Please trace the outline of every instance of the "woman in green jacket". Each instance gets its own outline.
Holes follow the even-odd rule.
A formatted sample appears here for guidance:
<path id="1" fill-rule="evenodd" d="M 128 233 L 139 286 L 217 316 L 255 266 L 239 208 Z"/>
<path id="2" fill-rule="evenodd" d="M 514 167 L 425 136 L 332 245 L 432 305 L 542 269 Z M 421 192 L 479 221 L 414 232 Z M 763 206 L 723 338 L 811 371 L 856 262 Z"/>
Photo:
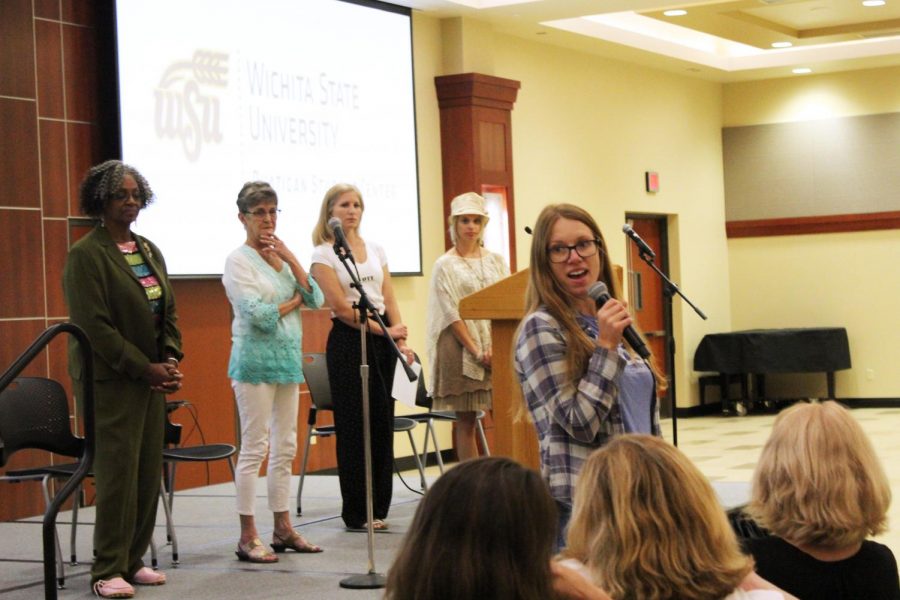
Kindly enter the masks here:
<path id="1" fill-rule="evenodd" d="M 175 302 L 162 254 L 152 242 L 130 231 L 140 211 L 152 201 L 153 193 L 145 178 L 135 168 L 112 159 L 90 169 L 80 187 L 80 205 L 82 213 L 99 221 L 96 227 L 71 247 L 64 270 L 63 284 L 71 321 L 85 330 L 93 347 L 96 438 L 96 451 L 93 468 L 96 488 L 95 558 L 91 574 L 92 589 L 99 597 L 128 598 L 134 595 L 133 585 L 161 585 L 167 581 L 164 574 L 144 566 L 142 559 L 149 545 L 155 524 L 160 481 L 165 420 L 164 394 L 180 390 L 182 376 L 178 368 L 182 354 L 180 333 L 176 325 Z M 70 346 L 69 365 L 77 396 L 81 396 L 83 364 Z"/>

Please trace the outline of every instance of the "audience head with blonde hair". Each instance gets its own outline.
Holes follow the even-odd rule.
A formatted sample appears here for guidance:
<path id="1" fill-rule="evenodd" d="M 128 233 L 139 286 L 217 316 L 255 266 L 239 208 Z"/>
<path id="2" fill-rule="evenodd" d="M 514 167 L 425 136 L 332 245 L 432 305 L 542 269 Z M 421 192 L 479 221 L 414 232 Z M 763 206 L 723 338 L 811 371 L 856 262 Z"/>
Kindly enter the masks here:
<path id="1" fill-rule="evenodd" d="M 698 599 L 722 598 L 732 593 L 752 570 L 752 561 L 741 553 L 735 536 L 709 482 L 681 451 L 662 439 L 648 435 L 628 434 L 615 437 L 591 455 L 582 468 L 576 488 L 573 515 L 568 532 L 566 556 L 577 559 L 586 565 L 595 583 L 617 600 L 628 599 L 654 600 L 667 598 Z"/>
<path id="2" fill-rule="evenodd" d="M 846 408 L 834 401 L 817 403 L 799 403 L 779 413 L 755 470 L 752 496 L 748 511 L 758 523 L 775 535 L 796 545 L 827 549 L 845 548 L 861 543 L 867 536 L 881 534 L 886 528 L 886 517 L 891 499 L 889 482 L 865 433 Z"/>

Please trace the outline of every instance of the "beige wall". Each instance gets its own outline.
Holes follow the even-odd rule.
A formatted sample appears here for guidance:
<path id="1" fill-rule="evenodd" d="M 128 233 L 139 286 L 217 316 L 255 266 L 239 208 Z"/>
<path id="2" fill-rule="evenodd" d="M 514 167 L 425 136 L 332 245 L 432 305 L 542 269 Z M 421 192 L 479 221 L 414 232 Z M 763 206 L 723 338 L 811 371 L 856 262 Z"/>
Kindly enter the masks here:
<path id="1" fill-rule="evenodd" d="M 899 69 L 883 69 L 840 75 L 721 85 L 669 74 L 496 33 L 479 47 L 492 55 L 474 62 L 465 40 L 491 35 L 482 24 L 456 20 L 445 22 L 415 13 L 414 34 L 424 277 L 402 278 L 395 283 L 405 321 L 410 325 L 412 347 L 424 349 L 424 309 L 431 263 L 443 252 L 443 227 L 439 120 L 433 76 L 482 68 L 497 76 L 518 80 L 522 86 L 512 114 L 518 263 L 527 267 L 530 239 L 520 228 L 533 223 L 542 206 L 552 202 L 575 202 L 591 211 L 605 233 L 615 262 L 625 261 L 626 239 L 620 232 L 626 211 L 668 215 L 672 277 L 710 317 L 704 322 L 677 298 L 674 304 L 677 396 L 681 407 L 698 404 L 697 377 L 691 367 L 694 350 L 705 333 L 755 327 L 842 325 L 849 329 L 854 370 L 837 373 L 837 392 L 840 397 L 896 397 L 900 377 L 883 348 L 900 347 L 900 334 L 888 304 L 900 295 L 900 281 L 895 264 L 900 257 L 900 235 L 897 231 L 725 240 L 721 147 L 721 126 L 781 122 L 812 116 L 829 117 L 900 111 Z M 772 379 L 773 391 L 824 394 L 824 377 Z M 661 192 L 651 196 L 642 190 L 645 170 L 660 172 Z M 851 284 L 836 286 L 832 272 Z M 866 369 L 872 369 L 874 379 L 866 380 Z"/>
<path id="2" fill-rule="evenodd" d="M 721 156 L 721 86 L 510 37 L 496 44 L 498 74 L 523 82 L 513 115 L 513 139 L 516 186 L 517 222 L 520 226 L 533 223 L 544 204 L 565 201 L 583 206 L 595 216 L 607 240 L 614 263 L 625 264 L 628 239 L 620 232 L 627 211 L 669 215 L 671 277 L 711 318 L 704 322 L 677 299 L 674 304 L 676 347 L 676 395 L 680 407 L 698 403 L 691 367 L 694 348 L 705 333 L 726 328 L 730 325 Z M 662 190 L 655 195 L 644 192 L 644 171 L 658 171 Z M 518 248 L 519 265 L 528 265 L 529 238 L 522 234 Z"/>
<path id="3" fill-rule="evenodd" d="M 800 121 L 818 118 L 832 118 L 896 112 L 900 111 L 900 87 L 897 83 L 900 72 L 900 67 L 884 68 L 815 76 L 814 75 L 761 81 L 726 84 L 723 89 L 723 127 Z"/>
<path id="4" fill-rule="evenodd" d="M 900 232 L 896 230 L 869 232 L 738 239 L 727 242 L 731 279 L 731 309 L 734 328 L 809 326 L 845 326 L 848 331 L 853 369 L 837 373 L 837 396 L 851 398 L 896 398 L 900 389 L 900 370 L 896 366 L 896 350 L 900 345 L 900 327 L 896 309 L 900 291 Z M 724 85 L 723 123 L 727 126 L 747 125 L 896 112 L 900 111 L 900 67 L 850 73 Z M 802 394 L 817 389 L 824 395 L 824 378 L 803 378 L 773 378 L 769 386 L 775 394 Z"/>
<path id="5" fill-rule="evenodd" d="M 697 403 L 690 365 L 694 349 L 704 333 L 730 328 L 731 321 L 723 201 L 721 151 L 721 87 L 717 84 L 675 76 L 504 35 L 494 35 L 490 44 L 481 45 L 493 54 L 492 60 L 479 60 L 481 65 L 493 65 L 492 75 L 519 80 L 522 86 L 512 114 L 518 265 L 527 267 L 530 239 L 520 228 L 533 223 L 540 209 L 549 202 L 573 202 L 591 211 L 605 233 L 615 262 L 625 262 L 626 239 L 620 230 L 626 211 L 669 215 L 673 278 L 711 317 L 705 322 L 675 301 L 677 380 L 679 406 Z M 396 283 L 401 310 L 411 332 L 411 342 L 416 349 L 424 348 L 424 305 L 431 265 L 443 250 L 439 122 L 432 77 L 472 66 L 464 47 L 457 51 L 453 46 L 466 37 L 467 22 L 444 23 L 417 13 L 414 18 L 417 116 L 425 278 L 406 278 Z M 659 171 L 662 191 L 654 196 L 644 192 L 643 174 L 647 170 Z M 467 37 L 485 36 L 483 25 Z"/>
<path id="6" fill-rule="evenodd" d="M 426 276 L 395 278 L 394 285 L 404 322 L 408 325 L 410 333 L 410 345 L 424 358 L 425 307 L 431 266 L 443 251 L 443 212 L 439 114 L 433 77 L 440 74 L 442 67 L 440 22 L 434 19 L 424 19 L 417 16 L 414 20 L 413 35 L 413 45 L 415 52 L 415 82 L 418 159 L 423 270 Z"/>
<path id="7" fill-rule="evenodd" d="M 439 20 L 414 18 L 413 35 L 418 158 L 423 270 L 426 276 L 394 278 L 393 283 L 402 316 L 410 331 L 409 345 L 424 359 L 425 305 L 427 298 L 430 267 L 443 251 L 443 230 L 441 225 L 442 201 L 442 182 L 439 115 L 433 77 L 441 73 L 442 64 Z M 449 425 L 437 423 L 436 427 L 441 450 L 453 449 Z M 394 437 L 395 456 L 410 456 L 412 452 L 406 435 L 398 435 Z M 396 413 L 420 412 L 422 409 L 408 409 L 398 403 Z M 416 432 L 417 443 L 421 444 L 421 426 Z M 375 237 L 375 233 L 363 230 L 364 235 Z"/>

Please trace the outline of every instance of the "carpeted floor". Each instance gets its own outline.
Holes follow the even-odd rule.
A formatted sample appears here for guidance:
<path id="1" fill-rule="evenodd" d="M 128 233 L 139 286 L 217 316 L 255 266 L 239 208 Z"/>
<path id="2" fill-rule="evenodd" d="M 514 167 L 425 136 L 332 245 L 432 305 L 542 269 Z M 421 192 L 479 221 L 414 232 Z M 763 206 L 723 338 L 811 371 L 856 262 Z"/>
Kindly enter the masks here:
<path id="1" fill-rule="evenodd" d="M 161 510 L 155 538 L 158 545 L 159 565 L 167 574 L 168 582 L 165 586 L 137 588 L 136 597 L 150 599 L 264 599 L 281 598 L 358 599 L 381 598 L 381 590 L 345 590 L 338 583 L 349 576 L 369 573 L 367 534 L 345 532 L 340 515 L 340 495 L 336 476 L 308 476 L 304 486 L 303 516 L 292 518 L 299 532 L 326 550 L 318 554 L 284 553 L 277 564 L 261 565 L 238 561 L 234 553 L 239 531 L 234 505 L 234 485 L 229 483 L 189 490 L 176 494 L 174 510 L 180 565 L 172 567 L 172 545 L 165 545 L 165 520 Z M 40 519 L 34 519 L 0 524 L 0 596 L 5 600 L 30 600 L 43 597 Z M 374 537 L 375 572 L 385 573 L 413 516 L 419 496 L 405 488 L 395 476 L 394 502 L 389 517 L 390 530 Z M 66 567 L 65 589 L 59 591 L 59 599 L 93 597 L 89 589 L 93 507 L 79 510 L 77 553 L 80 564 Z M 257 517 L 262 541 L 267 544 L 271 539 L 272 523 L 263 496 L 257 502 Z M 58 521 L 64 556 L 69 556 L 70 512 L 63 512 Z M 412 485 L 418 478 L 410 473 L 406 480 Z M 265 485 L 262 480 L 257 488 L 264 494 Z"/>

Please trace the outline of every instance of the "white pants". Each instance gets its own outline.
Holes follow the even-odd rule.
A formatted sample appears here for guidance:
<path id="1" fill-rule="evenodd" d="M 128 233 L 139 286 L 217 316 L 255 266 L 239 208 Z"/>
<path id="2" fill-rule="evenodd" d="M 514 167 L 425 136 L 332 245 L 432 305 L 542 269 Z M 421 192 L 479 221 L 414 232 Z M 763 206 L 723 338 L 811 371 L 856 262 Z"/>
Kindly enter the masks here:
<path id="1" fill-rule="evenodd" d="M 299 384 L 255 384 L 232 381 L 241 423 L 241 447 L 236 469 L 237 511 L 240 515 L 254 515 L 257 480 L 262 462 L 268 453 L 267 479 L 268 505 L 272 513 L 289 511 L 290 480 L 292 473 L 292 464 L 297 448 L 297 420 L 299 404 Z"/>

